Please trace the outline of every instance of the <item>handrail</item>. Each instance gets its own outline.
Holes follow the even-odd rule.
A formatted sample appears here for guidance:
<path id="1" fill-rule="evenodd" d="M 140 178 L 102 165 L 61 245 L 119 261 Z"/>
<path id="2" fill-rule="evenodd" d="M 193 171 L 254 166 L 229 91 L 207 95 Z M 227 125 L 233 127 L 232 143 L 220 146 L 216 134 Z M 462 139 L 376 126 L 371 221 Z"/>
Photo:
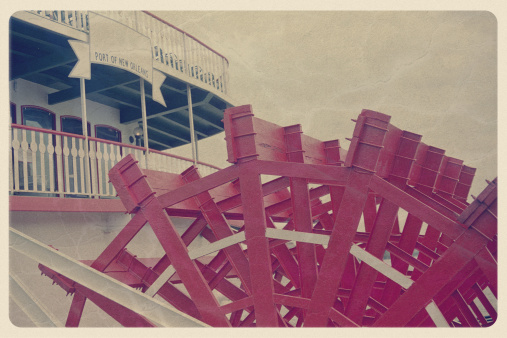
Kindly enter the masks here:
<path id="1" fill-rule="evenodd" d="M 23 129 L 31 131 L 46 133 L 61 136 L 73 137 L 75 138 L 84 139 L 86 138 L 82 135 L 52 130 L 48 129 L 40 128 L 17 124 L 12 123 L 11 126 L 18 129 Z M 125 148 L 125 147 L 139 150 L 144 151 L 145 149 L 144 147 L 136 146 L 114 141 L 112 141 L 94 137 L 88 137 L 88 140 L 98 142 L 119 146 Z M 189 158 L 152 149 L 148 149 L 152 153 L 156 153 L 165 156 L 171 157 L 182 160 L 186 161 L 193 162 L 193 160 Z M 201 161 L 197 161 L 198 164 L 204 165 L 218 170 L 222 168 Z"/>
<path id="2" fill-rule="evenodd" d="M 132 145 L 127 144 L 115 141 L 108 140 L 94 137 L 88 137 L 88 140 L 98 142 L 115 145 L 118 146 L 122 147 L 126 147 L 143 151 L 147 150 L 146 149 L 146 148 L 138 146 Z M 152 151 L 151 148 L 150 151 Z"/>
<path id="3" fill-rule="evenodd" d="M 47 129 L 34 127 L 12 123 L 11 125 L 13 128 L 29 130 L 30 131 L 41 132 L 60 136 L 64 136 L 73 137 L 81 139 L 85 139 L 86 138 L 82 135 L 65 132 L 58 131 Z"/>
<path id="4" fill-rule="evenodd" d="M 158 70 L 187 82 L 193 85 L 202 86 L 218 94 L 222 93 L 227 95 L 229 78 L 228 72 L 229 62 L 227 58 L 195 37 L 148 11 L 139 11 L 140 15 L 133 15 L 134 12 L 106 11 L 101 13 L 110 19 L 128 26 L 151 39 L 152 43 L 152 58 Z M 89 30 L 88 11 L 70 11 L 66 10 L 38 11 L 33 10 L 28 12 L 88 34 Z"/>
<path id="5" fill-rule="evenodd" d="M 92 137 L 86 138 L 81 135 L 16 124 L 11 124 L 11 154 L 9 158 L 9 181 L 11 193 L 31 193 L 55 195 L 62 197 L 87 196 L 92 197 L 114 197 L 116 193 L 113 186 L 107 181 L 108 172 L 120 159 L 129 154 L 135 155 L 142 169 L 148 169 L 175 174 L 179 174 L 194 163 L 192 159 L 152 149 L 147 153 L 145 148 L 138 146 Z M 221 169 L 220 168 L 198 160 L 197 165 L 201 170 L 201 174 L 205 176 Z M 148 156 L 150 159 L 150 166 L 146 168 Z M 92 169 L 86 175 L 87 168 Z M 53 135 L 46 138 L 42 135 Z"/>
<path id="6" fill-rule="evenodd" d="M 191 38 L 205 47 L 216 54 L 226 60 L 229 65 L 229 62 L 227 58 L 203 42 L 192 35 L 173 25 L 164 20 L 152 13 L 148 11 L 141 11 L 151 16 L 161 22 L 182 33 Z"/>

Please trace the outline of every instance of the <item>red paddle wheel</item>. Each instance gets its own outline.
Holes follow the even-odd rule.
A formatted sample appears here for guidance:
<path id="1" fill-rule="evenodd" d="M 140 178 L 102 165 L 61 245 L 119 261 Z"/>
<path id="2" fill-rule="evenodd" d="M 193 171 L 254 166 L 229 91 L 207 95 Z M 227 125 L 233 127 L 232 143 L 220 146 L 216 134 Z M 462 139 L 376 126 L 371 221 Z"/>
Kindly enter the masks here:
<path id="1" fill-rule="evenodd" d="M 152 297 L 156 295 L 182 312 L 211 326 L 224 327 L 292 327 L 377 326 L 381 327 L 452 326 L 490 326 L 498 317 L 491 301 L 497 294 L 497 181 L 490 182 L 481 194 L 469 205 L 467 199 L 475 169 L 463 165 L 463 161 L 445 155 L 445 151 L 422 143 L 421 136 L 395 127 L 389 116 L 366 109 L 358 116 L 348 152 L 341 149 L 338 140 L 323 142 L 304 135 L 300 125 L 281 127 L 254 117 L 250 105 L 225 110 L 224 123 L 230 167 L 202 178 L 195 166 L 178 175 L 140 169 L 132 155 L 123 158 L 109 173 L 110 179 L 132 219 L 96 260 L 88 263 L 93 268 L 135 288 Z M 66 326 L 78 326 L 86 298 L 95 303 L 124 326 L 154 326 L 153 322 L 104 296 L 41 265 L 40 270 L 74 295 Z M 165 256 L 147 259 L 138 258 L 125 247 L 148 222 L 159 242 L 145 245 L 162 245 Z M 194 221 L 182 235 L 178 234 L 169 216 L 193 217 Z M 192 250 L 188 246 L 200 235 L 210 243 Z"/>

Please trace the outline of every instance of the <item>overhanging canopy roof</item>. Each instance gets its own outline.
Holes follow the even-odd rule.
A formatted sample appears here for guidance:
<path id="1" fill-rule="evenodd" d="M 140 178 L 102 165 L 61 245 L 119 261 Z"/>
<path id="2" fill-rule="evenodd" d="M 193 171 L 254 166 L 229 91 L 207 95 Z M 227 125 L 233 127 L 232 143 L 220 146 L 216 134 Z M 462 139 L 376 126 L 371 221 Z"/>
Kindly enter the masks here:
<path id="1" fill-rule="evenodd" d="M 67 77 L 77 61 L 76 57 L 68 42 L 68 37 L 12 17 L 10 27 L 10 80 L 23 79 L 58 90 L 48 95 L 48 103 L 52 105 L 75 99 L 80 97 L 79 79 Z M 190 130 L 188 118 L 188 105 L 186 89 L 186 82 L 166 74 L 166 78 L 161 88 L 167 107 L 161 105 L 151 99 L 151 84 L 145 82 L 149 141 L 149 147 L 158 151 L 190 143 Z M 136 75 L 120 69 L 96 64 L 92 64 L 92 79 L 86 81 L 86 93 L 87 99 L 118 109 L 120 113 L 120 123 L 125 124 L 141 121 L 141 105 L 140 82 Z M 229 106 L 226 101 L 213 93 L 198 87 L 192 87 L 192 102 L 194 118 L 194 127 L 198 138 L 202 139 L 223 131 L 222 118 L 224 109 Z"/>

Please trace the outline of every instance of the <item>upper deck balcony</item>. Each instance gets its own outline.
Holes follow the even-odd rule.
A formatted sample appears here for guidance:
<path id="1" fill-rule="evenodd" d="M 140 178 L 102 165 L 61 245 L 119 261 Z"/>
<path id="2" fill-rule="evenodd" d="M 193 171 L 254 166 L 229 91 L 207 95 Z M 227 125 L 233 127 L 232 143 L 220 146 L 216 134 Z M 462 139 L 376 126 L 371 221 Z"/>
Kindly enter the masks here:
<path id="1" fill-rule="evenodd" d="M 167 108 L 151 99 L 151 84 L 146 83 L 146 112 L 149 135 L 149 148 L 163 150 L 179 146 L 190 142 L 188 116 L 189 105 L 187 95 L 187 85 L 191 86 L 191 102 L 196 138 L 202 139 L 223 131 L 221 120 L 223 115 L 223 110 L 231 105 L 228 96 L 228 62 L 226 58 L 197 39 L 148 12 L 132 11 L 109 11 L 97 13 L 104 17 L 127 26 L 150 39 L 153 69 L 162 72 L 166 77 L 161 87 L 161 91 L 166 103 Z M 68 102 L 80 97 L 79 79 L 67 77 L 78 60 L 69 43 L 69 39 L 88 42 L 90 32 L 89 13 L 84 11 L 21 11 L 13 14 L 10 24 L 10 80 L 22 79 L 54 89 L 47 96 L 47 103 L 52 106 Z M 86 82 L 86 99 L 117 109 L 121 112 L 118 124 L 127 125 L 142 122 L 141 107 L 141 92 L 138 78 L 135 74 L 113 67 L 96 64 L 91 64 L 91 79 Z"/>
<path id="2" fill-rule="evenodd" d="M 12 15 L 10 23 L 10 46 L 9 51 L 11 91 L 11 137 L 10 176 L 11 210 L 28 210 L 26 203 L 20 206 L 17 202 L 28 196 L 53 197 L 55 201 L 64 197 L 91 197 L 90 201 L 100 199 L 105 202 L 117 194 L 108 182 L 107 171 L 127 154 L 134 154 L 143 168 L 179 174 L 195 162 L 204 176 L 219 169 L 193 159 L 175 156 L 162 151 L 189 143 L 193 138 L 202 139 L 224 131 L 222 121 L 224 109 L 231 106 L 228 97 L 228 62 L 226 58 L 194 37 L 148 12 L 120 11 L 97 12 L 53 11 L 21 11 Z M 98 15 L 114 29 L 119 23 L 149 39 L 153 68 L 166 76 L 160 88 L 166 107 L 152 98 L 152 85 L 130 71 L 103 64 L 91 64 L 91 75 L 84 87 L 80 79 L 68 77 L 79 60 L 68 41 L 75 40 L 90 43 L 91 13 Z M 83 129 L 64 129 L 64 121 L 86 125 L 86 114 L 88 123 L 87 133 L 83 136 Z M 118 133 L 119 139 L 100 136 L 97 128 Z M 35 110 L 43 115 L 27 118 Z M 142 137 L 134 132 L 143 126 Z M 133 47 L 119 39 L 120 46 Z M 35 209 L 44 211 L 44 206 L 39 205 Z M 50 119 L 44 123 L 39 120 L 43 117 Z"/>
<path id="3" fill-rule="evenodd" d="M 15 198 L 11 198 L 11 210 L 40 210 L 42 206 L 22 204 L 25 199 L 21 199 L 21 206 L 16 197 L 36 196 L 40 197 L 103 198 L 114 198 L 117 194 L 108 178 L 108 171 L 124 157 L 131 154 L 137 159 L 141 168 L 177 174 L 182 172 L 194 164 L 194 160 L 150 149 L 149 153 L 142 147 L 91 137 L 86 140 L 84 136 L 14 124 L 10 127 L 11 135 L 11 155 L 9 159 L 9 191 Z M 220 168 L 198 161 L 196 165 L 202 175 L 207 176 Z M 149 157 L 149 167 L 146 165 Z"/>

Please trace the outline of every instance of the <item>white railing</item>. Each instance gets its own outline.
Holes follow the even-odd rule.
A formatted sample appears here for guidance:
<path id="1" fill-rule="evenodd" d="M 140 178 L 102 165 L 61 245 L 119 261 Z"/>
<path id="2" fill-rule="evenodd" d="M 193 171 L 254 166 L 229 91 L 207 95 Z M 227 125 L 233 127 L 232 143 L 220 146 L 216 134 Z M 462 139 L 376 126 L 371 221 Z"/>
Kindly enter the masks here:
<path id="1" fill-rule="evenodd" d="M 99 13 L 129 27 L 150 38 L 152 42 L 152 53 L 154 61 L 160 70 L 183 80 L 189 80 L 189 78 L 203 86 L 218 92 L 227 94 L 228 72 L 228 62 L 226 58 L 194 37 L 148 12 L 130 11 L 104 11 Z M 84 11 L 49 11 L 35 10 L 30 12 L 42 17 L 79 30 L 88 33 L 89 29 L 88 14 Z"/>
<path id="2" fill-rule="evenodd" d="M 11 135 L 11 153 L 9 167 L 10 173 L 9 182 L 10 192 L 14 194 L 32 194 L 58 197 L 116 197 L 116 192 L 108 179 L 108 171 L 125 156 L 131 154 L 138 160 L 140 167 L 146 170 L 146 156 L 144 148 L 90 137 L 88 141 L 88 149 L 86 149 L 86 142 L 83 136 L 13 124 L 10 129 Z M 148 159 L 149 169 L 177 174 L 182 172 L 193 164 L 193 160 L 154 150 L 150 150 Z M 198 161 L 197 166 L 201 175 L 206 176 L 220 169 Z"/>
<path id="3" fill-rule="evenodd" d="M 72 27 L 81 31 L 88 32 L 89 30 L 89 25 L 87 11 L 51 10 L 33 10 L 28 12 L 30 12 L 46 18 L 50 20 L 55 21 L 68 26 Z"/>

